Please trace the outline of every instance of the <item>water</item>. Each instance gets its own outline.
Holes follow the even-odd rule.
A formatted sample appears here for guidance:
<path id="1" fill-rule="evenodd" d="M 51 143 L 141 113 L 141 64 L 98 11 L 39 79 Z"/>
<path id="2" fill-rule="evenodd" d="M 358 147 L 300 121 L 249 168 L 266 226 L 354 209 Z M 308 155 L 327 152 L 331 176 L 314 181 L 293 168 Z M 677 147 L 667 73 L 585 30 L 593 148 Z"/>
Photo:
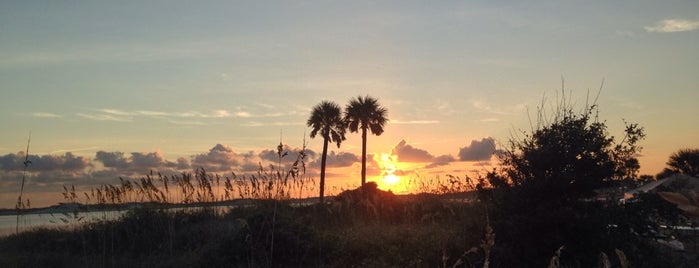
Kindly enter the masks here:
<path id="1" fill-rule="evenodd" d="M 79 212 L 77 215 L 72 212 L 62 212 L 65 211 L 74 211 L 77 205 L 69 204 L 61 208 L 61 211 L 25 214 L 20 216 L 18 228 L 20 232 L 29 230 L 40 227 L 45 228 L 71 228 L 83 223 L 100 220 L 117 220 L 129 210 L 109 210 L 89 212 Z M 237 200 L 236 204 L 217 205 L 197 206 L 175 207 L 167 208 L 168 211 L 192 211 L 200 209 L 204 207 L 215 210 L 219 214 L 227 213 L 231 208 L 238 207 L 244 207 L 252 205 L 251 200 Z M 9 235 L 15 233 L 17 225 L 17 215 L 0 215 L 0 237 Z M 305 206 L 317 203 L 315 199 L 310 199 L 290 200 L 290 206 Z"/>
<path id="2" fill-rule="evenodd" d="M 99 220 L 113 220 L 117 219 L 127 211 L 123 210 L 121 211 L 108 211 L 86 212 L 81 212 L 77 214 L 77 218 L 73 213 L 64 214 L 59 212 L 57 213 L 45 213 L 25 214 L 20 216 L 18 226 L 17 223 L 17 215 L 0 215 L 0 236 L 6 236 L 15 233 L 17 225 L 20 232 L 29 230 L 40 227 L 47 228 L 65 228 L 74 226 L 82 223 Z M 82 217 L 79 221 L 78 219 Z"/>

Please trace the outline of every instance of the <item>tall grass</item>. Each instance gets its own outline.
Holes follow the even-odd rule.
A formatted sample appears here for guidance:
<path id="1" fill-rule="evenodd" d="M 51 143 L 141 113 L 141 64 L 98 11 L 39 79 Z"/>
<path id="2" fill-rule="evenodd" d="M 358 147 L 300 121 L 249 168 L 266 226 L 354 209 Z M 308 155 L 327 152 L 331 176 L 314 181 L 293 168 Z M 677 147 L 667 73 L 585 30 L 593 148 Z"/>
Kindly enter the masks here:
<path id="1" fill-rule="evenodd" d="M 455 175 L 448 174 L 443 177 L 438 175 L 433 177 L 427 178 L 416 176 L 410 178 L 407 182 L 406 188 L 412 190 L 410 191 L 416 193 L 437 194 L 445 194 L 462 193 L 474 190 L 476 189 L 474 181 L 475 179 L 467 175 L 462 178 Z"/>
<path id="2" fill-rule="evenodd" d="M 29 159 L 29 149 L 31 138 L 31 132 L 27 142 L 27 147 L 25 151 L 25 159 L 23 163 L 24 168 L 23 168 L 21 184 L 20 190 L 16 206 L 17 213 L 16 214 L 16 233 L 20 232 L 19 231 L 19 224 L 22 210 L 30 207 L 30 200 L 23 200 L 23 193 L 26 179 L 26 175 L 27 169 L 32 163 Z"/>
<path id="3" fill-rule="evenodd" d="M 146 203 L 154 205 L 189 205 L 193 204 L 202 205 L 210 205 L 217 202 L 240 200 L 290 200 L 295 193 L 301 198 L 302 193 L 308 192 L 316 184 L 312 178 L 305 176 L 305 147 L 298 152 L 298 156 L 289 167 L 282 166 L 281 158 L 288 155 L 281 142 L 277 149 L 280 160 L 278 165 L 272 165 L 265 167 L 260 163 L 258 170 L 251 174 L 238 175 L 234 171 L 228 175 L 207 172 L 204 168 L 197 168 L 191 172 L 184 172 L 168 175 L 153 171 L 139 178 L 119 178 L 119 184 L 103 184 L 92 188 L 80 195 L 76 194 L 74 186 L 64 186 L 64 199 L 69 202 L 87 205 L 122 205 L 138 203 Z"/>

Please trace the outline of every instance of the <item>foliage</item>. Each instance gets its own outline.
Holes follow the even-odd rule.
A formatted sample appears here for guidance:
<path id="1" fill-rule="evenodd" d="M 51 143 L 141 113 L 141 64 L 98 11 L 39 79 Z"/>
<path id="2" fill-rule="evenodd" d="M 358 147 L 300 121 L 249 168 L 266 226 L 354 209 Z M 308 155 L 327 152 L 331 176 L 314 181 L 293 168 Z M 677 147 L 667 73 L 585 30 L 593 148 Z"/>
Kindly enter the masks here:
<path id="1" fill-rule="evenodd" d="M 317 134 L 331 142 L 335 142 L 339 148 L 341 143 L 345 138 L 346 127 L 342 118 L 342 114 L 341 107 L 335 103 L 330 101 L 323 101 L 314 107 L 308 120 L 307 125 L 312 128 L 310 135 L 313 139 Z"/>
<path id="2" fill-rule="evenodd" d="M 551 254 L 563 245 L 567 249 L 561 252 L 557 260 L 568 265 L 585 267 L 594 266 L 600 251 L 609 252 L 615 248 L 610 243 L 607 226 L 612 223 L 609 218 L 599 217 L 605 210 L 601 203 L 591 202 L 597 189 L 612 186 L 623 180 L 636 176 L 639 166 L 635 156 L 641 148 L 638 143 L 645 135 L 642 127 L 635 124 L 626 124 L 623 140 L 618 141 L 608 133 L 606 123 L 597 118 L 598 110 L 596 105 L 588 106 L 579 114 L 566 102 L 565 94 L 558 103 L 551 118 L 546 118 L 544 108 L 539 108 L 539 122 L 531 134 L 523 133 L 522 138 L 512 137 L 504 151 L 497 154 L 503 166 L 480 178 L 477 188 L 481 199 L 491 205 L 494 224 L 500 239 L 493 251 L 494 265 L 505 267 L 523 266 L 530 267 L 541 267 L 546 265 Z"/>
<path id="3" fill-rule="evenodd" d="M 695 177 L 699 177 L 699 149 L 681 149 L 669 156 L 668 162 L 666 163 L 668 167 L 664 169 L 663 174 L 662 172 L 660 178 L 665 177 L 669 175 L 677 173 L 684 174 Z"/>
<path id="4" fill-rule="evenodd" d="M 21 186 L 16 205 L 15 204 L 16 214 L 16 227 L 15 232 L 19 232 L 19 228 L 20 218 L 22 214 L 22 210 L 26 209 L 31 207 L 29 199 L 24 200 L 23 195 L 26 178 L 26 174 L 28 167 L 33 163 L 29 159 L 29 147 L 31 139 L 31 133 L 30 133 L 27 144 L 27 147 L 25 151 L 25 159 L 23 162 L 23 166 L 24 166 L 22 174 Z"/>
<path id="5" fill-rule="evenodd" d="M 562 110 L 550 125 L 544 126 L 520 140 L 510 139 L 509 148 L 500 155 L 504 174 L 508 180 L 528 197 L 539 199 L 543 202 L 555 201 L 564 203 L 574 201 L 595 195 L 593 190 L 610 185 L 610 182 L 621 180 L 636 174 L 639 167 L 634 156 L 641 148 L 636 144 L 644 137 L 643 129 L 636 124 L 627 124 L 624 139 L 618 143 L 608 134 L 606 124 L 592 117 L 597 113 L 596 106 L 591 106 L 584 113 L 577 114 L 569 107 L 561 107 Z"/>
<path id="6" fill-rule="evenodd" d="M 483 259 L 483 251 L 479 249 L 460 258 L 467 249 L 480 245 L 484 228 L 484 209 L 478 204 L 459 203 L 443 200 L 437 196 L 422 196 L 400 201 L 395 199 L 392 204 L 396 209 L 385 217 L 376 218 L 369 214 L 357 213 L 354 221 L 346 221 L 341 211 L 330 205 L 293 206 L 286 201 L 263 201 L 251 206 L 234 207 L 225 213 L 215 213 L 210 210 L 166 210 L 150 208 L 136 209 L 115 222 L 104 221 L 85 223 L 74 229 L 40 229 L 0 238 L 0 267 L 273 267 L 433 267 L 456 263 L 459 258 L 466 263 L 480 267 Z M 425 217 L 424 213 L 441 212 L 443 217 Z M 275 251 L 270 250 L 273 236 Z M 327 224 L 334 221 L 342 224 Z"/>
<path id="7" fill-rule="evenodd" d="M 366 159 L 367 133 L 368 129 L 372 134 L 379 136 L 384 132 L 384 127 L 388 121 L 387 114 L 388 113 L 387 109 L 381 106 L 376 98 L 368 96 L 358 96 L 358 97 L 351 99 L 345 110 L 344 118 L 350 132 L 357 132 L 361 129 L 362 137 L 362 154 L 361 185 L 366 184 Z"/>
<path id="8" fill-rule="evenodd" d="M 346 127 L 342 115 L 341 107 L 335 103 L 330 101 L 323 101 L 314 107 L 308 120 L 307 125 L 312 128 L 310 135 L 313 139 L 318 133 L 323 139 L 323 148 L 321 161 L 320 182 L 320 187 L 319 202 L 324 203 L 325 176 L 328 145 L 329 142 L 336 142 L 338 149 L 345 138 Z"/>
<path id="9" fill-rule="evenodd" d="M 413 191 L 418 193 L 441 194 L 453 194 L 470 192 L 476 189 L 476 183 L 477 179 L 472 178 L 468 175 L 463 178 L 455 175 L 448 174 L 443 177 L 440 176 L 428 177 L 415 176 L 408 179 L 406 183 L 408 189 L 413 189 Z"/>
<path id="10" fill-rule="evenodd" d="M 267 169 L 260 164 L 259 168 L 254 174 L 240 175 L 232 173 L 228 176 L 208 172 L 201 167 L 191 172 L 183 172 L 179 174 L 166 175 L 153 171 L 139 178 L 119 178 L 119 184 L 104 184 L 93 188 L 79 196 L 74 186 L 69 187 L 65 186 L 63 195 L 66 202 L 100 206 L 121 205 L 136 203 L 149 203 L 167 205 L 178 204 L 182 205 L 205 204 L 243 199 L 270 200 L 287 200 L 297 193 L 299 197 L 313 185 L 313 180 L 305 176 L 305 142 L 302 149 L 298 152 L 295 160 L 287 168 L 281 167 L 281 158 L 289 155 L 280 142 L 277 152 L 280 158 L 279 166 L 270 165 Z"/>

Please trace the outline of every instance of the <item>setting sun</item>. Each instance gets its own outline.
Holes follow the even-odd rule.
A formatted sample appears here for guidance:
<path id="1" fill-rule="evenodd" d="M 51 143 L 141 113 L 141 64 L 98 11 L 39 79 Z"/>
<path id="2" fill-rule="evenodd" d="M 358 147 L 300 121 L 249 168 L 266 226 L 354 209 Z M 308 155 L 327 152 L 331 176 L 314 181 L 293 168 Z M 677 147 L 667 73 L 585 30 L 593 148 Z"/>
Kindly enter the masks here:
<path id="1" fill-rule="evenodd" d="M 378 180 L 379 187 L 386 190 L 390 190 L 396 192 L 406 192 L 407 190 L 405 183 L 403 183 L 400 176 L 396 175 L 396 172 L 399 164 L 397 155 L 393 155 L 389 153 L 383 153 L 375 155 L 374 159 L 378 164 L 381 171 L 381 175 Z"/>
<path id="2" fill-rule="evenodd" d="M 383 182 L 388 185 L 393 185 L 397 184 L 400 180 L 401 179 L 397 176 L 392 174 L 388 174 L 383 178 Z"/>

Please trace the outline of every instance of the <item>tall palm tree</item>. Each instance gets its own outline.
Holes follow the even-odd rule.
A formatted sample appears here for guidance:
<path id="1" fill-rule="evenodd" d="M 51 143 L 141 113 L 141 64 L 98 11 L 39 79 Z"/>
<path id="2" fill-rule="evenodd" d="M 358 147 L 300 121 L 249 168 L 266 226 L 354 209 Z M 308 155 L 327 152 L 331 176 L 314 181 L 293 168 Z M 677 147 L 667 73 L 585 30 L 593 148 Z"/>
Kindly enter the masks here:
<path id="1" fill-rule="evenodd" d="M 339 148 L 342 141 L 346 140 L 345 136 L 346 128 L 342 115 L 341 107 L 336 103 L 329 101 L 323 101 L 313 108 L 311 115 L 307 122 L 307 125 L 312 128 L 310 135 L 311 138 L 315 138 L 318 133 L 323 139 L 323 148 L 321 162 L 320 185 L 320 193 L 319 197 L 320 203 L 324 202 L 325 173 L 328 143 L 331 142 L 335 142 Z"/>
<path id="2" fill-rule="evenodd" d="M 361 185 L 363 186 L 366 182 L 366 159 L 367 137 L 367 130 L 370 130 L 372 134 L 379 136 L 383 133 L 385 124 L 388 122 L 387 115 L 387 110 L 378 103 L 378 100 L 367 95 L 366 97 L 359 96 L 350 100 L 349 104 L 347 105 L 344 117 L 350 131 L 351 132 L 358 132 L 360 129 L 362 133 L 362 154 Z"/>

